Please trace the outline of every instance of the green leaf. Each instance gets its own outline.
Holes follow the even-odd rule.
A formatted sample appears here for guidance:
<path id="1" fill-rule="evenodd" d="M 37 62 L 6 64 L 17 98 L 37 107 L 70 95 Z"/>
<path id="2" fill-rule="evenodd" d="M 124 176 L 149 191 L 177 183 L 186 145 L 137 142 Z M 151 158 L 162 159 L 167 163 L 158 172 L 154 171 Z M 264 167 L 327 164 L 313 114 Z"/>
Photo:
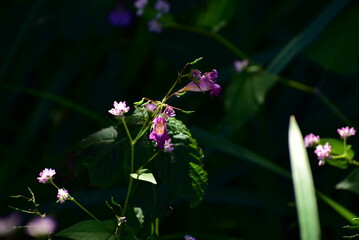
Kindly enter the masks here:
<path id="1" fill-rule="evenodd" d="M 121 160 L 123 157 L 122 151 L 120 151 L 121 145 L 120 143 L 125 141 L 126 138 L 120 138 L 115 128 L 112 126 L 101 130 L 93 134 L 82 140 L 79 145 L 79 155 L 82 165 L 88 169 L 89 171 L 90 180 L 91 184 L 100 187 L 107 187 L 113 184 L 120 178 L 121 174 L 121 170 L 122 164 Z"/>
<path id="2" fill-rule="evenodd" d="M 357 168 L 351 172 L 345 179 L 336 185 L 336 188 L 339 189 L 346 190 L 359 194 L 359 168 Z"/>
<path id="3" fill-rule="evenodd" d="M 134 173 L 130 174 L 131 177 L 138 180 L 149 182 L 153 184 L 157 184 L 156 180 L 151 172 L 150 173 L 148 169 L 142 169 Z"/>
<path id="4" fill-rule="evenodd" d="M 353 73 L 358 70 L 359 48 L 358 41 L 359 43 L 359 33 L 357 25 L 352 23 L 359 23 L 359 4 L 349 8 L 335 19 L 324 31 L 317 42 L 309 48 L 306 52 L 309 57 L 326 69 L 339 73 L 346 74 Z"/>
<path id="5" fill-rule="evenodd" d="M 320 227 L 315 192 L 311 171 L 305 146 L 304 147 L 303 137 L 293 115 L 290 119 L 289 132 L 289 148 L 293 182 L 297 209 L 300 227 L 301 239 L 313 239 L 311 240 L 320 239 Z"/>
<path id="6" fill-rule="evenodd" d="M 114 231 L 116 224 L 111 220 L 102 221 L 103 225 L 98 222 L 94 220 L 87 220 L 75 224 L 66 229 L 61 231 L 54 235 L 57 236 L 62 237 L 66 237 L 75 240 L 96 240 L 100 239 L 107 240 L 115 240 L 115 237 L 109 229 L 113 230 Z"/>
<path id="7" fill-rule="evenodd" d="M 259 109 L 264 102 L 266 94 L 276 81 L 276 76 L 268 74 L 264 72 L 244 72 L 241 74 L 236 74 L 231 83 L 228 87 L 225 97 L 225 105 L 227 113 L 227 118 L 226 120 L 232 131 L 239 128 L 256 114 Z"/>
<path id="8" fill-rule="evenodd" d="M 343 169 L 347 168 L 349 164 L 349 160 L 353 159 L 354 155 L 354 151 L 351 149 L 351 145 L 347 145 L 347 151 L 346 149 L 347 154 L 347 158 L 348 159 L 344 158 L 326 159 L 325 161 L 331 165 L 339 168 Z M 336 155 L 340 155 L 344 154 L 344 142 L 340 140 L 336 139 L 328 138 L 322 138 L 324 139 L 320 139 L 319 143 L 323 145 L 328 142 L 331 146 L 332 147 L 331 154 Z"/>

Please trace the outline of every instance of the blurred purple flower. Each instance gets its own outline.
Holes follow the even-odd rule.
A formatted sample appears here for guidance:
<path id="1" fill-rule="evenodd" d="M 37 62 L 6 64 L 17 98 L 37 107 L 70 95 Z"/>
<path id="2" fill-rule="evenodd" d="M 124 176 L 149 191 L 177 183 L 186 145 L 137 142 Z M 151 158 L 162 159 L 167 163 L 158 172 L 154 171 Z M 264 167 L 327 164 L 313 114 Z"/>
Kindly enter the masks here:
<path id="1" fill-rule="evenodd" d="M 157 16 L 157 18 L 159 18 L 165 13 L 169 13 L 170 9 L 170 4 L 166 1 L 162 0 L 158 0 L 155 5 L 155 9 L 158 11 Z"/>
<path id="2" fill-rule="evenodd" d="M 164 148 L 164 152 L 170 152 L 174 150 L 173 143 L 172 145 L 171 140 L 170 138 L 166 140 L 165 139 Z"/>
<path id="3" fill-rule="evenodd" d="M 16 226 L 20 225 L 21 221 L 19 214 L 15 212 L 14 212 L 9 215 L 10 216 L 4 217 L 0 217 L 0 237 L 7 235 L 8 235 L 13 231 Z"/>
<path id="4" fill-rule="evenodd" d="M 54 232 L 54 231 L 56 228 L 56 222 L 53 218 L 49 217 L 43 217 L 45 218 L 39 217 L 35 217 L 28 223 L 26 227 L 26 231 L 30 236 L 35 237 L 42 237 L 47 236 Z"/>
<path id="5" fill-rule="evenodd" d="M 196 240 L 196 238 L 189 235 L 185 235 L 184 238 L 186 240 Z"/>
<path id="6" fill-rule="evenodd" d="M 248 66 L 249 63 L 247 59 L 245 59 L 241 61 L 239 60 L 234 61 L 234 66 L 235 70 L 237 73 L 241 73 L 246 66 Z"/>
<path id="7" fill-rule="evenodd" d="M 148 0 L 138 0 L 136 1 L 135 1 L 134 5 L 137 10 L 136 14 L 137 16 L 141 16 L 143 13 L 144 9 L 148 3 Z"/>
<path id="8" fill-rule="evenodd" d="M 108 16 L 108 20 L 113 26 L 118 27 L 126 27 L 132 22 L 133 16 L 131 12 L 121 7 L 117 7 L 110 12 Z"/>
<path id="9" fill-rule="evenodd" d="M 149 111 L 153 112 L 157 109 L 157 105 L 154 105 L 156 104 L 149 102 L 151 103 L 147 103 L 145 106 L 145 108 Z"/>
<path id="10" fill-rule="evenodd" d="M 161 33 L 162 31 L 162 25 L 157 19 L 153 19 L 149 21 L 148 24 L 148 30 L 151 32 L 157 33 Z"/>

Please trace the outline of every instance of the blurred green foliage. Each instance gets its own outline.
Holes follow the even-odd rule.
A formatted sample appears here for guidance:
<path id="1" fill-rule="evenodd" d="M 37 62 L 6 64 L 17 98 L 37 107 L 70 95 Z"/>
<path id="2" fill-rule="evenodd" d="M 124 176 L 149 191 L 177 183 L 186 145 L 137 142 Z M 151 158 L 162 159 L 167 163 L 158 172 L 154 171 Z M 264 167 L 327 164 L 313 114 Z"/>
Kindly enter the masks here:
<path id="1" fill-rule="evenodd" d="M 0 163 L 1 215 L 6 217 L 12 210 L 6 206 L 29 207 L 8 197 L 26 192 L 28 185 L 34 191 L 42 211 L 58 218 L 59 230 L 89 218 L 72 204 L 54 205 L 56 194 L 54 190 L 37 183 L 36 177 L 44 167 L 57 169 L 56 181 L 59 186 L 66 186 L 77 199 L 102 219 L 111 218 L 111 212 L 103 204 L 114 196 L 118 202 L 125 198 L 126 184 L 118 180 L 110 188 L 102 189 L 90 183 L 91 174 L 84 172 L 77 176 L 74 171 L 78 163 L 74 148 L 84 137 L 111 124 L 107 111 L 112 107 L 113 101 L 124 100 L 129 104 L 142 98 L 161 99 L 173 82 L 185 63 L 199 57 L 205 58 L 196 67 L 203 71 L 219 70 L 219 82 L 223 88 L 222 98 L 211 98 L 207 95 L 188 93 L 179 99 L 172 99 L 171 104 L 195 113 L 177 115 L 193 132 L 205 155 L 204 166 L 208 173 L 209 183 L 203 202 L 196 208 L 190 208 L 189 203 L 180 201 L 163 203 L 160 210 L 169 215 L 160 224 L 160 232 L 164 239 L 182 239 L 186 233 L 201 239 L 299 239 L 298 221 L 294 205 L 293 187 L 286 171 L 290 170 L 287 137 L 289 115 L 295 115 L 303 134 L 311 132 L 328 137 L 335 136 L 337 128 L 353 123 L 358 128 L 359 115 L 358 100 L 359 87 L 358 76 L 358 1 L 329 1 L 205 0 L 170 1 L 173 21 L 186 27 L 171 25 L 160 34 L 148 33 L 146 19 L 134 17 L 129 26 L 121 28 L 112 26 L 108 20 L 108 14 L 119 2 L 111 0 L 73 0 L 55 1 L 33 0 L 5 0 L 0 3 L 0 92 L 1 106 Z M 358 213 L 355 193 L 335 189 L 335 185 L 346 177 L 353 167 L 343 170 L 327 166 L 319 168 L 316 159 L 311 155 L 311 165 L 316 188 L 352 211 Z M 351 234 L 341 228 L 348 222 L 322 201 L 318 201 L 323 239 L 336 239 Z M 233 61 L 243 57 L 243 52 L 262 70 L 258 73 L 237 74 L 233 68 Z M 135 13 L 132 0 L 119 1 L 123 7 Z M 353 150 L 357 151 L 359 144 L 356 136 L 349 140 Z M 30 217 L 23 215 L 23 225 Z M 208 138 L 208 134 L 216 139 L 218 143 Z"/>

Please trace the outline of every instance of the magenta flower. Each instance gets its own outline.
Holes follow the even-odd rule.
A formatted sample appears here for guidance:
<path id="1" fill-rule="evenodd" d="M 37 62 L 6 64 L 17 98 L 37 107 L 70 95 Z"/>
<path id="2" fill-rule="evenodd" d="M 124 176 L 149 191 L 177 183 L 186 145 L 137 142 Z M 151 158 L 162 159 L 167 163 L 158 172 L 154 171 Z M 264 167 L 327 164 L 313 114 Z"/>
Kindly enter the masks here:
<path id="1" fill-rule="evenodd" d="M 52 178 L 56 173 L 56 171 L 55 170 L 50 168 L 51 169 L 45 168 L 44 170 L 39 173 L 39 176 L 41 177 L 36 178 L 40 181 L 38 182 L 45 184 L 49 179 L 53 179 Z"/>
<path id="2" fill-rule="evenodd" d="M 192 76 L 197 80 L 195 80 L 191 82 L 186 86 L 178 91 L 179 92 L 191 91 L 196 92 L 202 92 L 211 90 L 210 96 L 219 96 L 221 91 L 221 89 L 220 85 L 216 84 L 215 82 L 218 77 L 218 73 L 214 68 L 211 72 L 207 72 L 203 74 L 198 70 L 193 70 L 192 72 Z"/>
<path id="3" fill-rule="evenodd" d="M 342 127 L 341 129 L 337 129 L 338 134 L 342 137 L 340 138 L 347 138 L 351 136 L 355 135 L 356 131 L 353 127 L 351 128 L 350 129 L 347 125 L 347 127 Z"/>
<path id="4" fill-rule="evenodd" d="M 305 146 L 306 148 L 311 147 L 319 142 L 320 138 L 319 136 L 315 136 L 313 133 L 309 133 L 311 134 L 306 135 L 304 139 Z"/>
<path id="5" fill-rule="evenodd" d="M 148 138 L 155 141 L 157 146 L 159 149 L 163 149 L 165 145 L 166 140 L 169 140 L 170 138 L 167 132 L 166 127 L 166 121 L 165 119 L 161 117 L 158 117 L 154 119 L 153 124 L 153 129 Z"/>
<path id="6" fill-rule="evenodd" d="M 331 158 L 330 154 L 331 152 L 332 147 L 330 146 L 328 142 L 323 146 L 324 145 L 319 145 L 317 146 L 315 151 L 313 152 L 317 155 L 319 162 L 319 166 L 320 166 L 324 165 L 325 161 L 325 159 Z"/>
<path id="7" fill-rule="evenodd" d="M 54 232 L 56 228 L 56 222 L 53 218 L 49 217 L 45 217 L 43 218 L 39 217 L 35 217 L 27 224 L 26 229 L 27 234 L 31 236 L 36 238 L 43 237 L 47 236 Z"/>
<path id="8" fill-rule="evenodd" d="M 241 73 L 246 66 L 248 66 L 249 63 L 247 59 L 245 59 L 241 61 L 239 60 L 234 61 L 233 65 L 234 64 L 235 71 L 238 73 Z"/>
<path id="9" fill-rule="evenodd" d="M 60 189 L 58 189 L 58 193 L 57 195 L 58 201 L 56 202 L 60 202 L 62 204 L 66 201 L 64 200 L 68 200 L 70 196 L 69 195 L 68 191 L 62 188 Z"/>
<path id="10" fill-rule="evenodd" d="M 165 112 L 163 112 L 165 116 L 170 117 L 175 117 L 176 115 L 174 110 L 171 106 L 167 106 L 164 111 Z"/>
<path id="11" fill-rule="evenodd" d="M 131 109 L 127 106 L 125 101 L 117 103 L 118 102 L 114 101 L 114 108 L 110 109 L 108 112 L 116 116 L 122 116 L 130 110 Z"/>

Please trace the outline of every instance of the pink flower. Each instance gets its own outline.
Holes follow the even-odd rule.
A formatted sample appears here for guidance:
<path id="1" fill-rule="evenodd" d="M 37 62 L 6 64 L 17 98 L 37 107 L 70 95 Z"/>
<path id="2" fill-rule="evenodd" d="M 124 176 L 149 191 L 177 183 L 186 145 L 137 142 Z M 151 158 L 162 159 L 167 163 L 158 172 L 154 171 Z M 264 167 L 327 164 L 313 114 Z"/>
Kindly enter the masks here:
<path id="1" fill-rule="evenodd" d="M 166 121 L 165 119 L 161 117 L 158 117 L 154 119 L 153 124 L 153 129 L 149 136 L 149 139 L 151 139 L 155 141 L 157 146 L 159 149 L 163 149 L 165 144 L 165 141 L 169 139 L 170 139 L 166 129 Z"/>
<path id="2" fill-rule="evenodd" d="M 58 201 L 56 202 L 60 202 L 62 204 L 66 201 L 64 200 L 68 200 L 70 196 L 69 195 L 68 191 L 62 188 L 60 189 L 58 189 L 58 193 L 57 195 Z"/>
<path id="3" fill-rule="evenodd" d="M 323 146 L 324 145 L 319 145 L 317 146 L 315 151 L 314 152 L 317 156 L 320 161 L 319 160 L 319 164 L 320 166 L 324 164 L 325 159 L 330 158 L 330 155 L 332 147 L 330 146 L 328 142 Z"/>
<path id="4" fill-rule="evenodd" d="M 241 61 L 239 60 L 234 61 L 234 66 L 235 70 L 237 73 L 241 73 L 246 66 L 248 66 L 249 63 L 247 59 L 245 59 Z"/>
<path id="5" fill-rule="evenodd" d="M 108 112 L 116 116 L 122 116 L 130 110 L 131 109 L 127 106 L 125 101 L 117 103 L 118 102 L 114 101 L 114 108 L 110 109 Z"/>
<path id="6" fill-rule="evenodd" d="M 164 147 L 164 152 L 170 152 L 174 150 L 173 144 L 171 143 L 171 139 L 167 139 L 169 140 L 165 140 Z"/>
<path id="7" fill-rule="evenodd" d="M 44 170 L 39 173 L 39 176 L 41 176 L 36 179 L 38 179 L 40 183 L 47 183 L 47 181 L 53 177 L 56 173 L 56 171 L 55 170 L 50 168 L 51 169 L 45 168 Z"/>
<path id="8" fill-rule="evenodd" d="M 44 237 L 49 235 L 54 232 L 54 231 L 56 228 L 56 223 L 54 219 L 50 217 L 45 217 L 43 218 L 39 217 L 35 217 L 27 224 L 26 228 L 26 232 L 31 236 L 36 238 L 39 237 Z"/>
<path id="9" fill-rule="evenodd" d="M 347 138 L 351 136 L 355 135 L 356 131 L 353 127 L 351 128 L 350 129 L 347 125 L 347 127 L 342 127 L 341 129 L 337 129 L 338 134 L 343 138 Z"/>
<path id="10" fill-rule="evenodd" d="M 175 117 L 176 115 L 174 110 L 171 106 L 167 106 L 164 111 L 163 114 L 164 112 L 165 117 Z"/>
<path id="11" fill-rule="evenodd" d="M 306 148 L 311 147 L 315 144 L 317 144 L 319 142 L 320 138 L 319 136 L 315 136 L 313 133 L 309 133 L 311 134 L 306 135 L 304 139 L 305 146 Z"/>
<path id="12" fill-rule="evenodd" d="M 218 78 L 218 73 L 214 68 L 211 72 L 207 72 L 203 74 L 198 70 L 193 70 L 192 73 L 192 77 L 195 79 L 186 86 L 178 91 L 179 92 L 191 91 L 196 92 L 202 92 L 211 90 L 210 96 L 219 96 L 221 91 L 221 86 L 215 83 L 217 78 Z"/>

